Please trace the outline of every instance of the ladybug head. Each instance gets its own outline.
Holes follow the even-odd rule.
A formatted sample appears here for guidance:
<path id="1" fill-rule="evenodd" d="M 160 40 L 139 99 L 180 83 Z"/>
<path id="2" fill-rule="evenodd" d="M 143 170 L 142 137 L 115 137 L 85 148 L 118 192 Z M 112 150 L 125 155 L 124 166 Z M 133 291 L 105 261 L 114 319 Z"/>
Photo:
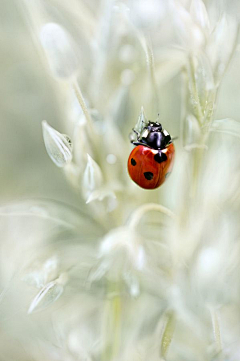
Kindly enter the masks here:
<path id="1" fill-rule="evenodd" d="M 161 132 L 162 130 L 162 125 L 160 123 L 156 123 L 152 122 L 149 121 L 147 128 L 149 132 Z"/>
<path id="2" fill-rule="evenodd" d="M 147 145 L 148 146 L 155 149 L 163 149 L 171 143 L 171 137 L 167 131 L 163 129 L 161 124 L 149 121 L 148 125 L 145 127 L 142 133 L 141 137 L 141 141 Z"/>

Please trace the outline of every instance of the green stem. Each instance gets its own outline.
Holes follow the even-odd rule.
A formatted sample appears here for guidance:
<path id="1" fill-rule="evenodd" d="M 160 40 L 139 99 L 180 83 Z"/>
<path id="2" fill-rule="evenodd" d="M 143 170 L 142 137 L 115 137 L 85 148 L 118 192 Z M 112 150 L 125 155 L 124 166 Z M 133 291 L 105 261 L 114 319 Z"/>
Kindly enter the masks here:
<path id="1" fill-rule="evenodd" d="M 193 104 L 193 108 L 195 112 L 196 117 L 200 125 L 204 124 L 203 123 L 203 118 L 204 118 L 202 109 L 199 98 L 196 81 L 195 76 L 195 69 L 194 62 L 192 56 L 190 56 L 189 59 L 189 69 L 188 67 L 189 81 L 190 91 L 192 99 Z"/>
<path id="2" fill-rule="evenodd" d="M 121 337 L 121 320 L 122 306 L 122 302 L 120 294 L 120 283 L 118 282 L 114 283 L 109 281 L 108 288 L 108 299 L 106 300 L 103 326 L 104 324 L 103 335 L 103 349 L 101 359 L 103 361 L 110 361 L 115 360 L 119 353 Z"/>
<path id="3" fill-rule="evenodd" d="M 72 87 L 74 91 L 80 105 L 87 121 L 90 128 L 93 129 L 93 122 L 90 114 L 88 110 L 84 99 L 80 88 L 76 80 L 75 79 L 72 83 Z"/>
<path id="4" fill-rule="evenodd" d="M 168 312 L 168 313 L 166 316 L 166 321 L 162 336 L 160 351 L 160 355 L 162 359 L 165 359 L 166 356 L 170 345 L 172 340 L 175 329 L 176 323 L 176 317 L 174 312 Z"/>
<path id="5" fill-rule="evenodd" d="M 217 354 L 222 352 L 222 346 L 221 333 L 220 328 L 218 315 L 216 311 L 211 309 L 210 311 L 211 313 L 211 317 L 212 321 L 213 331 L 216 347 Z"/>
<path id="6" fill-rule="evenodd" d="M 192 180 L 191 184 L 190 195 L 192 199 L 196 199 L 195 198 L 197 194 L 197 190 L 199 181 L 199 177 L 201 170 L 204 154 L 206 150 L 205 144 L 209 133 L 207 132 L 206 134 L 202 134 L 202 136 L 200 140 L 200 146 L 192 150 Z"/>
<path id="7" fill-rule="evenodd" d="M 185 124 L 187 116 L 187 112 L 188 92 L 188 84 L 187 73 L 185 69 L 184 68 L 182 73 L 181 92 L 181 107 L 180 112 L 181 110 L 180 117 L 180 139 L 182 147 L 184 147 L 186 143 L 185 132 Z"/>
<path id="8" fill-rule="evenodd" d="M 92 153 L 93 154 L 91 154 L 96 162 L 100 164 L 101 158 L 101 152 L 99 152 L 99 144 L 100 140 L 99 139 L 99 135 L 96 133 L 93 121 L 86 104 L 79 86 L 76 79 L 71 83 L 71 85 L 74 91 L 78 101 L 81 107 L 87 123 L 86 124 L 85 131 L 86 129 L 86 135 L 89 141 L 89 148 L 91 149 Z"/>

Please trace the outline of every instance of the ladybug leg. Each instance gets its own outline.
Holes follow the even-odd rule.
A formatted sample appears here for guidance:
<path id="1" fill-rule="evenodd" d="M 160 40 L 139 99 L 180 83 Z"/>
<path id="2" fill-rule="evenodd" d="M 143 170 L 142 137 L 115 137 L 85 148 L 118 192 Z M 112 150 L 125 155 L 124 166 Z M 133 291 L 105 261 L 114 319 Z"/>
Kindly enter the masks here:
<path id="1" fill-rule="evenodd" d="M 137 133 L 137 140 L 141 139 L 140 138 L 140 133 L 133 128 L 132 130 L 136 135 Z"/>
<path id="2" fill-rule="evenodd" d="M 161 163 L 167 160 L 167 157 L 165 153 L 164 153 L 159 149 L 157 154 L 155 154 L 154 159 L 157 163 Z"/>
<path id="3" fill-rule="evenodd" d="M 132 131 L 129 135 L 129 138 L 131 143 L 135 143 L 133 142 L 136 141 L 136 140 L 139 141 L 140 137 L 140 133 L 133 128 L 132 127 Z M 137 139 L 135 140 L 136 136 L 135 137 L 134 132 L 137 136 Z"/>
<path id="4" fill-rule="evenodd" d="M 149 148 L 152 148 L 145 143 L 140 141 L 134 141 L 131 143 L 137 146 L 138 145 L 142 145 Z"/>
<path id="5" fill-rule="evenodd" d="M 140 133 L 138 131 L 133 128 L 132 127 L 132 131 L 138 135 L 139 137 Z"/>

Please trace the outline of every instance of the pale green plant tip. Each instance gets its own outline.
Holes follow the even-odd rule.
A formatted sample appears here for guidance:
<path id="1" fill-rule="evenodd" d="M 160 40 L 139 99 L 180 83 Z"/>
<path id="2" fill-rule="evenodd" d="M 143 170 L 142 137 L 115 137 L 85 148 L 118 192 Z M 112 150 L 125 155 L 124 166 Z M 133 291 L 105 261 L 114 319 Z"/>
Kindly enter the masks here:
<path id="1" fill-rule="evenodd" d="M 83 180 L 82 184 L 83 190 L 85 190 L 89 200 L 89 198 L 90 194 L 100 188 L 103 183 L 103 179 L 102 172 L 99 166 L 92 158 L 88 153 L 87 156 L 87 163 L 83 176 Z"/>
<path id="2" fill-rule="evenodd" d="M 28 310 L 28 314 L 30 314 L 34 312 L 40 311 L 44 309 L 57 300 L 61 295 L 63 291 L 63 286 L 57 282 L 53 281 L 44 286 L 36 296 L 33 300 Z"/>
<path id="3" fill-rule="evenodd" d="M 165 318 L 166 318 L 162 336 L 160 354 L 160 356 L 164 359 L 166 358 L 168 350 L 172 341 L 173 336 L 176 325 L 176 316 L 174 313 L 169 311 L 165 316 Z"/>
<path id="4" fill-rule="evenodd" d="M 52 161 L 59 167 L 63 167 L 72 160 L 72 143 L 70 137 L 64 134 L 60 133 L 50 126 L 48 124 L 45 120 L 42 123 L 44 143 L 48 154 Z"/>

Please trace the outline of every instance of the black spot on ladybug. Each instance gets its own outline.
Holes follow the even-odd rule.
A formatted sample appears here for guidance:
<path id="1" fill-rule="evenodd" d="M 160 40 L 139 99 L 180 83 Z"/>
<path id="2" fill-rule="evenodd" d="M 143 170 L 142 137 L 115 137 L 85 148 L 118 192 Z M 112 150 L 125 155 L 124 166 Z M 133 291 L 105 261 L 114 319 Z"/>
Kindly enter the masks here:
<path id="1" fill-rule="evenodd" d="M 169 177 L 171 173 L 172 172 L 169 172 L 165 174 L 165 179 Z"/>
<path id="2" fill-rule="evenodd" d="M 134 166 L 137 164 L 135 160 L 132 158 L 131 159 L 131 164 Z"/>
<path id="3" fill-rule="evenodd" d="M 159 163 L 161 163 L 167 160 L 167 158 L 166 154 L 160 151 L 158 153 L 154 155 L 154 160 Z"/>
<path id="4" fill-rule="evenodd" d="M 153 177 L 153 173 L 151 172 L 144 172 L 144 177 L 148 180 L 152 180 Z"/>

